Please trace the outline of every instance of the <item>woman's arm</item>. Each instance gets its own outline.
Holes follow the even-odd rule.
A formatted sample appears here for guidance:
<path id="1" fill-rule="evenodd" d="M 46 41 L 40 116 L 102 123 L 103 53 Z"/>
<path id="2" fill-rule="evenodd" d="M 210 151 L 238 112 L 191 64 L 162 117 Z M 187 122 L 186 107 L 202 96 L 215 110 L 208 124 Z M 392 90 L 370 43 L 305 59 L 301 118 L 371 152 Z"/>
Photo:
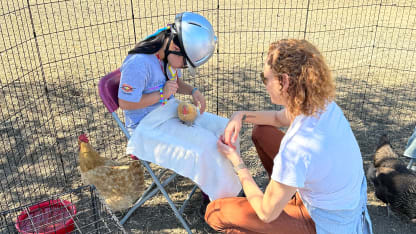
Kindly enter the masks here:
<path id="1" fill-rule="evenodd" d="M 279 127 L 289 126 L 291 121 L 290 120 L 288 113 L 285 109 L 277 111 L 239 111 L 234 113 L 231 117 L 224 131 L 224 140 L 226 144 L 231 145 L 235 143 L 237 139 L 242 126 L 242 122 L 251 123 L 259 125 L 269 125 Z"/>
<path id="2" fill-rule="evenodd" d="M 275 220 L 281 213 L 283 209 L 287 204 L 296 191 L 295 187 L 288 186 L 272 180 L 271 179 L 269 183 L 264 194 L 259 188 L 252 177 L 248 169 L 247 168 L 239 170 L 238 174 L 248 201 L 252 207 L 255 211 L 258 217 L 265 223 L 269 223 Z"/>
<path id="3" fill-rule="evenodd" d="M 277 111 L 240 111 L 235 113 L 234 115 L 238 115 L 238 117 L 241 117 L 241 120 L 247 122 L 245 123 L 250 123 L 260 125 L 269 125 L 279 127 L 285 127 L 289 126 L 291 121 L 290 120 L 288 113 L 285 108 L 284 109 Z"/>
<path id="4" fill-rule="evenodd" d="M 296 187 L 287 186 L 271 179 L 264 194 L 263 193 L 253 179 L 249 171 L 245 166 L 240 156 L 236 151 L 219 139 L 217 145 L 220 152 L 229 159 L 235 168 L 238 168 L 237 173 L 248 201 L 258 216 L 263 222 L 268 223 L 273 221 L 280 215 L 282 211 L 296 191 Z"/>

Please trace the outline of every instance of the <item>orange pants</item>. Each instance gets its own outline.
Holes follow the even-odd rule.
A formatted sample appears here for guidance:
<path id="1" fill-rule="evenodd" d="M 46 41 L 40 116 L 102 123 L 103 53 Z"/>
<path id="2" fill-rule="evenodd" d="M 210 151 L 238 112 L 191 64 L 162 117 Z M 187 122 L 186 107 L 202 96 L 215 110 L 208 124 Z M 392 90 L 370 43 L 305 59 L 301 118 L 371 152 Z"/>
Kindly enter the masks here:
<path id="1" fill-rule="evenodd" d="M 260 220 L 246 198 L 240 197 L 218 199 L 210 203 L 207 207 L 205 215 L 206 222 L 213 228 L 218 231 L 228 233 L 268 233 L 297 234 L 316 233 L 315 229 L 315 225 L 313 221 L 302 202 L 297 192 L 286 206 L 277 219 L 269 223 L 265 223 Z M 273 158 L 277 155 L 284 133 L 276 128 L 271 126 L 256 126 L 253 127 L 252 139 L 262 163 L 268 173 L 270 178 L 273 166 Z"/>

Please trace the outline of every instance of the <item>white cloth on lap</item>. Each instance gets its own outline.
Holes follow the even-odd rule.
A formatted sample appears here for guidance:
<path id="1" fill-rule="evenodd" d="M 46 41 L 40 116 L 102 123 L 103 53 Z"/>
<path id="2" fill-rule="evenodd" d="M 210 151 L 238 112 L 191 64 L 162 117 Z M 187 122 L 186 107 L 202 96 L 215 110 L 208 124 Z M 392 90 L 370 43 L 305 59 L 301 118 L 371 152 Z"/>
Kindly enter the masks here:
<path id="1" fill-rule="evenodd" d="M 223 156 L 218 152 L 216 143 L 219 137 L 223 132 L 228 122 L 228 119 L 206 112 L 202 115 L 199 115 L 192 126 L 188 126 L 184 124 L 178 119 L 177 108 L 179 102 L 175 99 L 170 99 L 167 104 L 156 109 L 151 112 L 143 118 L 132 134 L 127 146 L 127 154 L 132 154 L 143 160 L 148 161 L 172 170 L 181 175 L 191 179 L 209 196 L 210 200 L 236 196 L 242 188 L 238 177 L 235 173 L 231 163 Z M 239 140 L 236 144 L 239 151 Z"/>

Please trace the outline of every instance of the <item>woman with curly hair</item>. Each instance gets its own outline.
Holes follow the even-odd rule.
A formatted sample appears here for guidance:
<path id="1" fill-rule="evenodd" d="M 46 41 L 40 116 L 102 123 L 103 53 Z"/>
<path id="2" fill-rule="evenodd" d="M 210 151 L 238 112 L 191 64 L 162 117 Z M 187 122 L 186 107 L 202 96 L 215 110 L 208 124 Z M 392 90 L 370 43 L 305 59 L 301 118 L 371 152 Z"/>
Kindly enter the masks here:
<path id="1" fill-rule="evenodd" d="M 261 76 L 272 103 L 285 107 L 278 111 L 239 111 L 233 114 L 222 136 L 217 142 L 218 150 L 231 161 L 241 182 L 246 197 L 226 198 L 215 200 L 206 207 L 205 222 L 218 231 L 234 233 L 372 233 L 371 223 L 366 206 L 367 198 L 366 180 L 364 175 L 362 158 L 359 147 L 349 124 L 342 111 L 334 101 L 335 95 L 335 86 L 329 69 L 323 57 L 316 47 L 304 40 L 289 39 L 271 43 Z M 243 122 L 254 124 L 252 139 L 262 163 L 269 176 L 270 181 L 264 193 L 255 182 L 240 156 L 235 150 L 233 146 L 239 134 Z M 288 127 L 285 133 L 277 128 Z"/>

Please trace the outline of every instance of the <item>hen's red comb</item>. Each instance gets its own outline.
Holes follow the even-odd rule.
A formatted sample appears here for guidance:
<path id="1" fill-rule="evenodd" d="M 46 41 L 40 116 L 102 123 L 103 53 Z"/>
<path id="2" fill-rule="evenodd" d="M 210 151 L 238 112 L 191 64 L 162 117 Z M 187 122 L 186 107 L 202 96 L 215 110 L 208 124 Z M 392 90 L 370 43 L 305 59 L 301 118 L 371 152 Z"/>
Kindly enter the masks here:
<path id="1" fill-rule="evenodd" d="M 87 136 L 85 135 L 87 134 L 81 134 L 78 139 L 83 142 L 88 143 L 89 141 Z"/>
<path id="2" fill-rule="evenodd" d="M 182 111 L 184 115 L 187 115 L 188 113 L 187 107 L 185 106 L 183 106 L 183 110 Z"/>

